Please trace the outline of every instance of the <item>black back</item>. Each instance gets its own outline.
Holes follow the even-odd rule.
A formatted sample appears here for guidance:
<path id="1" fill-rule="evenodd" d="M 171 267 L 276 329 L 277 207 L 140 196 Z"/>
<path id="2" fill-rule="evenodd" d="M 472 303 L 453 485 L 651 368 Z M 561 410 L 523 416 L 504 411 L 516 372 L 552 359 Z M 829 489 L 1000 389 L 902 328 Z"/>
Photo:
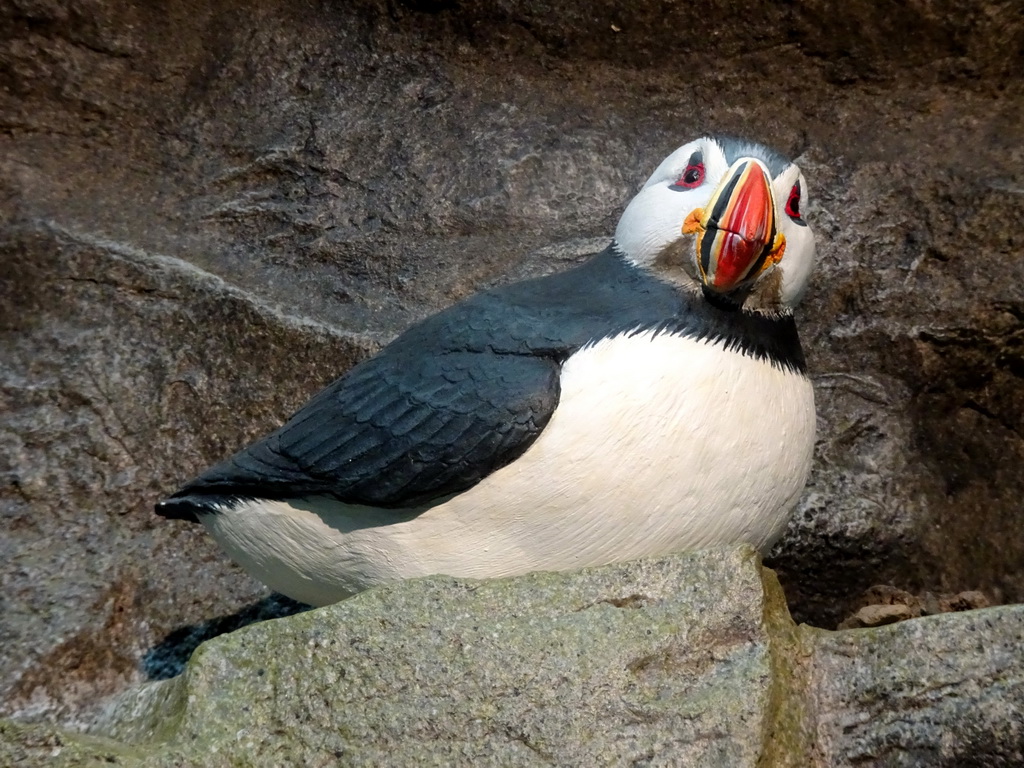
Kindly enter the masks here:
<path id="1" fill-rule="evenodd" d="M 558 403 L 561 363 L 587 343 L 626 332 L 649 330 L 724 341 L 729 346 L 779 367 L 801 372 L 805 365 L 792 316 L 770 317 L 712 305 L 697 295 L 690 295 L 631 265 L 610 247 L 586 263 L 567 272 L 505 286 L 476 295 L 410 328 L 374 357 L 359 364 L 312 399 L 281 428 L 202 474 L 156 508 L 164 516 L 195 520 L 195 512 L 232 498 L 291 498 L 324 494 L 348 503 L 395 509 L 422 506 L 467 489 L 522 454 L 543 430 Z"/>

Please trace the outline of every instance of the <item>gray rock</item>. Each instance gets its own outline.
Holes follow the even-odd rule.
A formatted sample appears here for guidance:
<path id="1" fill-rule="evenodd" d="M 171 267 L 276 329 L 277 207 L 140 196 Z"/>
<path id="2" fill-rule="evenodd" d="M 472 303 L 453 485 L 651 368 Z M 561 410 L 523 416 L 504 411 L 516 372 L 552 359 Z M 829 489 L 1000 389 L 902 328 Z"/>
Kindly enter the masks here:
<path id="1" fill-rule="evenodd" d="M 713 551 L 563 574 L 536 574 L 512 580 L 482 582 L 434 578 L 371 591 L 322 610 L 243 629 L 203 645 L 181 677 L 147 686 L 125 696 L 98 730 L 125 742 L 145 745 L 158 762 L 203 760 L 204 765 L 268 764 L 312 765 L 335 759 L 348 765 L 757 765 L 773 716 L 772 648 L 764 617 L 784 621 L 785 605 L 776 581 L 769 579 L 767 589 L 752 549 Z"/>
<path id="2" fill-rule="evenodd" d="M 22 768 L 34 768 L 39 765 L 48 768 L 75 768 L 120 765 L 138 765 L 144 758 L 144 751 L 105 739 L 59 729 L 51 724 L 16 722 L 0 719 L 0 765 Z"/>
<path id="3" fill-rule="evenodd" d="M 1024 661 L 1019 651 L 1024 643 L 1024 606 L 1006 607 L 926 617 L 880 628 L 829 633 L 803 628 L 815 649 L 808 670 L 807 708 L 816 722 L 814 754 L 820 766 L 1006 766 L 1024 765 Z"/>
<path id="4" fill-rule="evenodd" d="M 1008 606 L 914 619 L 879 628 L 830 632 L 793 624 L 777 581 L 747 548 L 701 552 L 566 573 L 484 582 L 435 577 L 373 590 L 330 607 L 237 630 L 203 644 L 181 676 L 125 692 L 93 726 L 94 736 L 54 731 L 50 726 L 0 723 L 0 764 L 36 765 L 120 764 L 129 766 L 400 765 L 658 765 L 829 768 L 833 766 L 1016 766 L 1024 759 L 1024 606 Z"/>

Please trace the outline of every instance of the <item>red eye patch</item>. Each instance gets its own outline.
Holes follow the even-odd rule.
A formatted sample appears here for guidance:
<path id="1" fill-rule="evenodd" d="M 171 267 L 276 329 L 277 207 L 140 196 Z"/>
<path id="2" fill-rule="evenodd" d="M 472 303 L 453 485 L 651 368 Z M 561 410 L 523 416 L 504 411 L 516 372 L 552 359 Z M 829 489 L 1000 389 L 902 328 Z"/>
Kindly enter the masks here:
<path id="1" fill-rule="evenodd" d="M 694 188 L 702 184 L 705 176 L 705 169 L 703 163 L 699 162 L 689 164 L 680 177 L 673 186 L 687 188 Z"/>
<path id="2" fill-rule="evenodd" d="M 800 204 L 801 191 L 799 182 L 796 182 L 790 191 L 785 208 L 786 213 L 792 218 L 797 219 L 801 219 Z"/>

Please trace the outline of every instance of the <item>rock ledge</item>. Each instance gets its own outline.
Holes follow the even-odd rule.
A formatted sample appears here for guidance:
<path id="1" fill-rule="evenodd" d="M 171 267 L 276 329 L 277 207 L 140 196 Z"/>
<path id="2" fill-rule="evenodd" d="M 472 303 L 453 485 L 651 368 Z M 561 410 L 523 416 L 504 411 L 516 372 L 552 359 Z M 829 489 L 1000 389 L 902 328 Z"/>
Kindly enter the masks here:
<path id="1" fill-rule="evenodd" d="M 787 766 L 1019 764 L 1024 736 L 1024 606 L 1010 606 L 923 618 L 874 629 L 830 632 L 793 624 L 775 575 L 747 548 L 690 553 L 563 574 L 540 573 L 509 580 L 475 581 L 435 577 L 373 590 L 334 606 L 245 628 L 203 644 L 178 678 L 138 687 L 121 696 L 93 728 L 94 736 L 59 733 L 46 726 L 0 725 L 0 763 L 24 765 L 79 765 L 91 762 L 128 765 L 462 765 L 672 765 Z"/>

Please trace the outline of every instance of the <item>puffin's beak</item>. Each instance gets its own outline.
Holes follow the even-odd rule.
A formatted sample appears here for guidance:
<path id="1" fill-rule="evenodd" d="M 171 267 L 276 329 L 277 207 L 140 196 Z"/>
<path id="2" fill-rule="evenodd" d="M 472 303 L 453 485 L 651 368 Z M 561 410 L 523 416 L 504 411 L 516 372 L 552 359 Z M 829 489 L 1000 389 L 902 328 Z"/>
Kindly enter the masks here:
<path id="1" fill-rule="evenodd" d="M 697 264 L 701 280 L 707 288 L 718 293 L 729 293 L 753 279 L 767 267 L 780 261 L 785 249 L 785 237 L 776 227 L 774 198 L 767 170 L 758 160 L 745 158 L 736 161 L 724 176 L 704 209 L 696 209 L 687 216 L 681 232 L 697 235 Z"/>

